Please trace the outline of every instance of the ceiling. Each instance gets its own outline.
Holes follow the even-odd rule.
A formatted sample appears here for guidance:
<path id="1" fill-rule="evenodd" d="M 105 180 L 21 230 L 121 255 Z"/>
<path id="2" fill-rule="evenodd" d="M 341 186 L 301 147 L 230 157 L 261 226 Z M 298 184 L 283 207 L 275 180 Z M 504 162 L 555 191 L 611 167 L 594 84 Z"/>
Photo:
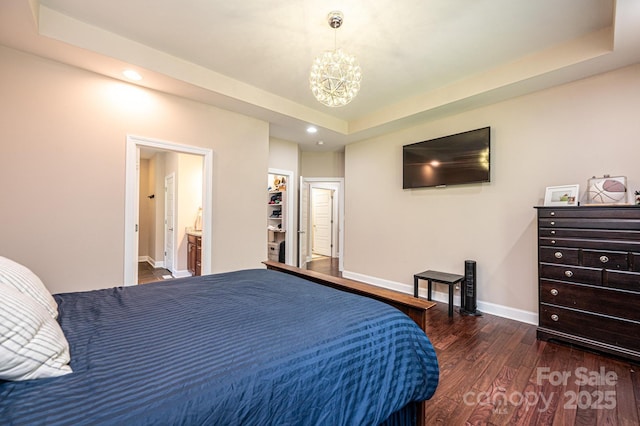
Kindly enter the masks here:
<path id="1" fill-rule="evenodd" d="M 127 68 L 137 69 L 144 79 L 135 84 L 208 103 L 270 122 L 270 136 L 300 143 L 303 150 L 338 150 L 346 144 L 406 126 L 640 62 L 640 0 L 343 0 L 247 0 L 232 2 L 225 0 L 127 0 L 97 1 L 75 0 L 17 0 L 0 2 L 0 44 L 36 54 L 122 80 L 121 72 Z M 360 93 L 347 107 L 329 108 L 316 101 L 308 87 L 308 74 L 313 57 L 334 47 L 334 36 L 338 46 L 356 56 L 364 73 Z M 345 17 L 343 26 L 336 32 L 327 25 L 327 13 L 341 9 Z M 309 123 L 320 129 L 314 136 L 304 132 Z"/>

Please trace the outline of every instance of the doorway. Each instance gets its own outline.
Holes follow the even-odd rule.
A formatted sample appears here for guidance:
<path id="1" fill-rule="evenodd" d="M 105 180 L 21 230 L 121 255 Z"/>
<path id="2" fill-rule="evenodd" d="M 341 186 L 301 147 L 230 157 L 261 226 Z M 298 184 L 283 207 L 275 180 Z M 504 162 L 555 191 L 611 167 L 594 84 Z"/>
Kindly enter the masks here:
<path id="1" fill-rule="evenodd" d="M 272 168 L 268 168 L 267 186 L 270 190 L 269 198 L 278 192 L 273 183 L 275 178 L 278 178 L 282 185 L 279 189 L 281 190 L 280 194 L 284 198 L 283 202 L 283 206 L 279 208 L 280 214 L 277 219 L 268 216 L 269 225 L 268 229 L 268 246 L 278 240 L 283 240 L 285 249 L 284 256 L 284 263 L 290 265 L 295 265 L 295 249 L 294 244 L 295 240 L 294 233 L 295 225 L 294 210 L 294 198 L 295 190 L 294 171 Z M 269 228 L 280 224 L 280 232 L 276 234 Z"/>
<path id="2" fill-rule="evenodd" d="M 170 277 L 177 278 L 191 276 L 196 270 L 188 265 L 193 253 L 188 242 L 193 236 L 202 234 L 198 218 L 202 210 L 203 156 L 148 148 L 140 148 L 139 186 L 138 243 L 138 272 L 147 263 L 154 269 L 163 269 L 169 272 Z M 142 281 L 139 275 L 138 284 Z"/>
<path id="3" fill-rule="evenodd" d="M 162 151 L 181 154 L 192 154 L 198 156 L 202 159 L 202 186 L 201 190 L 202 212 L 202 252 L 207 254 L 202 259 L 202 273 L 207 274 L 211 272 L 212 225 L 212 201 L 213 151 L 209 149 L 190 146 L 136 136 L 128 135 L 126 144 L 125 179 L 125 236 L 124 259 L 124 286 L 138 285 L 138 263 L 139 209 L 140 189 L 139 185 L 140 149 Z M 175 250 L 173 256 L 172 262 L 175 262 Z M 163 255 L 163 263 L 168 260 Z"/>
<path id="4" fill-rule="evenodd" d="M 344 224 L 344 178 L 308 178 L 300 177 L 299 209 L 299 249 L 298 266 L 305 270 L 310 262 L 316 262 L 322 258 L 324 264 L 329 264 L 340 272 L 343 270 Z"/>

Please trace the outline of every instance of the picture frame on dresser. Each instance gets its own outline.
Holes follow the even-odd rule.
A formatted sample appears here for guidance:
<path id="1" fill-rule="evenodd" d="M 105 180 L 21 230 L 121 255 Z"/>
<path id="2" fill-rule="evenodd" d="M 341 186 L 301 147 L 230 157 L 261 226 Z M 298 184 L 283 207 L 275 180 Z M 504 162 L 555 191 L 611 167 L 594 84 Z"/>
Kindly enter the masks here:
<path id="1" fill-rule="evenodd" d="M 579 184 L 575 184 L 571 185 L 553 186 L 546 188 L 544 202 L 544 206 L 577 206 L 579 198 Z"/>
<path id="2" fill-rule="evenodd" d="M 594 176 L 588 180 L 587 187 L 587 205 L 597 205 L 628 204 L 627 187 L 627 178 L 624 176 L 617 176 L 613 177 L 609 175 L 605 175 L 602 177 L 598 177 Z"/>

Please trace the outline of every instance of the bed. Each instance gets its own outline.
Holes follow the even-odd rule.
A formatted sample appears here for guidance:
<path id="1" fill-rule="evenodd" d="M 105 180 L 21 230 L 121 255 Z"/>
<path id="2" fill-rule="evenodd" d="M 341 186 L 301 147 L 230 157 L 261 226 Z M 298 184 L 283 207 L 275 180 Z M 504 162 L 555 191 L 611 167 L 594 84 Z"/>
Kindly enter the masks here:
<path id="1" fill-rule="evenodd" d="M 434 349 L 419 324 L 424 325 L 427 302 L 369 289 L 359 284 L 266 261 L 268 269 L 256 269 L 174 280 L 140 286 L 53 295 L 59 310 L 58 321 L 70 346 L 72 373 L 53 378 L 19 381 L 0 381 L 0 420 L 7 425 L 147 424 L 188 425 L 333 425 L 422 424 L 424 417 L 424 401 L 432 396 L 438 383 L 438 365 Z"/>

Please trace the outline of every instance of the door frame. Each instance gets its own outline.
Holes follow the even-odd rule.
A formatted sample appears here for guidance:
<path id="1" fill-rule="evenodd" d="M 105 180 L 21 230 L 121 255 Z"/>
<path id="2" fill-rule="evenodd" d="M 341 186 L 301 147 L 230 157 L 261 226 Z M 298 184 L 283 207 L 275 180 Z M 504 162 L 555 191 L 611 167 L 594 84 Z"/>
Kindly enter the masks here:
<path id="1" fill-rule="evenodd" d="M 309 178 L 301 176 L 299 192 L 303 191 L 303 186 L 307 185 L 317 187 L 322 187 L 322 184 L 331 184 L 324 187 L 337 190 L 337 195 L 334 199 L 334 204 L 338 204 L 334 207 L 334 211 L 337 210 L 338 217 L 337 221 L 334 221 L 337 227 L 338 257 L 338 267 L 339 271 L 344 271 L 344 242 L 345 220 L 344 214 L 345 212 L 344 205 L 345 203 L 344 178 L 323 177 L 317 178 Z M 306 206 L 302 206 L 302 198 L 299 194 L 300 205 L 299 220 L 302 220 L 302 209 L 306 208 L 308 212 L 310 209 L 311 197 L 308 197 L 308 201 Z M 301 251 L 300 244 L 300 236 L 299 241 L 298 254 Z M 337 189 L 335 187 L 337 183 Z"/>
<path id="2" fill-rule="evenodd" d="M 139 192 L 137 156 L 139 147 L 146 147 L 169 151 L 203 156 L 203 185 L 202 204 L 203 209 L 202 226 L 202 251 L 207 254 L 202 258 L 202 275 L 211 273 L 212 246 L 213 236 L 212 210 L 213 194 L 213 149 L 197 147 L 161 140 L 127 134 L 126 138 L 125 173 L 125 207 L 124 230 L 124 268 L 123 286 L 130 286 L 137 285 L 138 241 L 138 196 Z"/>
<path id="3" fill-rule="evenodd" d="M 164 236 L 164 268 L 170 271 L 175 276 L 176 269 L 175 264 L 176 255 L 175 250 L 175 215 L 176 211 L 175 196 L 175 172 L 172 172 L 164 177 L 165 196 L 164 201 L 164 224 L 163 228 Z M 173 206 L 171 206 L 172 214 L 172 224 L 167 223 L 167 212 L 169 209 L 167 194 L 169 190 L 169 186 L 167 183 L 170 178 L 172 179 Z M 171 265 L 168 265 L 167 260 L 168 253 L 167 234 L 167 229 L 170 225 L 172 228 L 171 255 Z"/>
<path id="4" fill-rule="evenodd" d="M 287 180 L 286 198 L 285 203 L 286 214 L 285 233 L 285 263 L 292 266 L 295 266 L 294 257 L 295 250 L 293 250 L 294 244 L 294 215 L 295 191 L 294 187 L 295 183 L 293 171 L 273 168 L 268 168 L 268 174 L 285 176 Z"/>

